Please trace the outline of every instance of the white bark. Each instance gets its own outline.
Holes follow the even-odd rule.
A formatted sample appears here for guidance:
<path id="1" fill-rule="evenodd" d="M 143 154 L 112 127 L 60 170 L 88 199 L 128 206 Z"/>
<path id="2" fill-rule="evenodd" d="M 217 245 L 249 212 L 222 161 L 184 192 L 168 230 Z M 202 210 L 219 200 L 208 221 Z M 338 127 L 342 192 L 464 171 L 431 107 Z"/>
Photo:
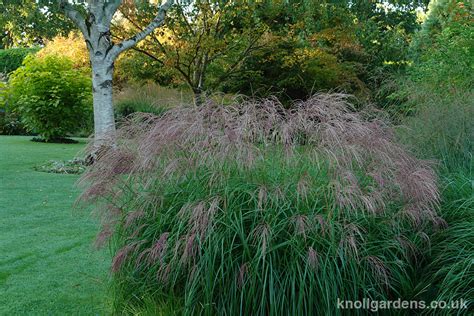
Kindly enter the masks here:
<path id="1" fill-rule="evenodd" d="M 87 12 L 87 17 L 82 16 L 67 0 L 60 0 L 60 5 L 65 13 L 78 27 L 81 31 L 86 41 L 89 52 L 92 69 L 93 83 L 94 127 L 94 146 L 98 149 L 103 146 L 113 146 L 115 141 L 115 125 L 112 94 L 113 90 L 113 66 L 116 59 L 121 53 L 135 45 L 164 23 L 166 13 L 173 3 L 173 0 L 169 0 L 164 4 L 160 6 L 158 13 L 152 22 L 141 32 L 119 44 L 114 44 L 111 39 L 110 29 L 112 18 L 123 0 L 100 0 L 88 1 Z"/>
<path id="2" fill-rule="evenodd" d="M 113 107 L 113 89 L 112 85 L 113 75 L 113 65 L 111 64 L 92 62 L 93 88 L 94 120 L 94 142 L 97 147 L 106 144 L 114 144 L 115 136 L 115 123 Z"/>

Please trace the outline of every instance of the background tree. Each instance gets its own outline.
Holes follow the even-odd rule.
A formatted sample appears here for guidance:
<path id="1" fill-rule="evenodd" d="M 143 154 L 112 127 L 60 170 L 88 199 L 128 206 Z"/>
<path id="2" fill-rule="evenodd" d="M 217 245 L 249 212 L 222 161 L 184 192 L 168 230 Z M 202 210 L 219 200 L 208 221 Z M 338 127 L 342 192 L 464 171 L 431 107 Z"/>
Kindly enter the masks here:
<path id="1" fill-rule="evenodd" d="M 0 31 L 0 48 L 23 47 L 37 45 L 41 45 L 58 35 L 66 35 L 75 28 L 73 23 L 61 14 L 60 10 L 52 6 L 48 6 L 48 1 L 40 0 L 0 0 Z"/>
<path id="2" fill-rule="evenodd" d="M 265 31 L 265 26 L 259 22 L 255 15 L 255 5 L 250 3 L 212 0 L 194 1 L 184 5 L 176 6 L 169 12 L 166 29 L 156 31 L 135 49 L 165 67 L 173 69 L 181 79 L 193 92 L 196 104 L 202 103 L 203 92 L 216 90 L 225 81 L 238 71 L 241 64 L 254 52 L 260 48 L 262 43 L 260 40 Z M 120 8 L 123 19 L 118 21 L 115 34 L 122 38 L 129 36 L 135 32 L 143 30 L 156 13 L 156 9 L 149 3 L 138 5 L 132 1 L 126 1 Z"/>
<path id="3" fill-rule="evenodd" d="M 290 100 L 306 98 L 316 91 L 340 90 L 366 98 L 374 97 L 380 84 L 380 79 L 392 72 L 405 66 L 408 59 L 408 49 L 412 34 L 418 29 L 417 10 L 424 9 L 426 1 L 396 0 L 388 1 L 292 0 L 282 3 L 273 1 L 258 3 L 256 14 L 262 22 L 269 26 L 270 46 L 244 62 L 242 76 L 236 76 L 226 84 L 224 91 L 265 96 L 269 94 L 276 94 Z"/>
<path id="4" fill-rule="evenodd" d="M 338 88 L 343 89 L 347 92 L 359 94 L 364 90 L 364 85 L 359 78 L 359 73 L 364 68 L 360 65 L 365 62 L 364 52 L 356 37 L 352 14 L 338 1 L 290 1 L 289 3 L 269 2 L 258 3 L 255 14 L 269 28 L 264 38 L 268 45 L 245 61 L 240 74 L 234 77 L 225 84 L 224 91 L 232 93 L 237 92 L 260 96 L 276 95 L 285 100 L 305 99 L 316 92 Z"/>

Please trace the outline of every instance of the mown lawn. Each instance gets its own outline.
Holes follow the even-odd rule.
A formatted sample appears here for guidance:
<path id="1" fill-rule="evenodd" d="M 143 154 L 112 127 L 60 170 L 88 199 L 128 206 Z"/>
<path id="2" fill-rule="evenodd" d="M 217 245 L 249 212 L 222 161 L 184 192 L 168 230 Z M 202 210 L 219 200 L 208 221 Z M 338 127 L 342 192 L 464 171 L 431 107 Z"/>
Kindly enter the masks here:
<path id="1" fill-rule="evenodd" d="M 0 315 L 99 315 L 108 314 L 108 300 L 106 295 L 108 283 L 108 267 L 110 260 L 106 251 L 98 251 L 93 248 L 93 241 L 98 228 L 97 220 L 92 217 L 88 211 L 72 209 L 79 190 L 74 186 L 79 176 L 38 172 L 33 170 L 33 166 L 52 159 L 57 160 L 71 159 L 83 148 L 85 141 L 78 144 L 47 144 L 30 142 L 30 137 L 0 136 Z"/>

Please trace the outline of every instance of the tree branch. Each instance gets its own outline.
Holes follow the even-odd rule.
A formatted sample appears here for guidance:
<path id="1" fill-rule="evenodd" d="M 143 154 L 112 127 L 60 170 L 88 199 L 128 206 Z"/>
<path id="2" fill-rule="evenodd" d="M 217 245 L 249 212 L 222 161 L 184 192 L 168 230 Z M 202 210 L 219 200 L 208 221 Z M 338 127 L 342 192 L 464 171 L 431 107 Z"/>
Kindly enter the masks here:
<path id="1" fill-rule="evenodd" d="M 256 47 L 257 46 L 254 46 L 258 41 L 260 37 L 255 37 L 249 44 L 245 50 L 237 59 L 227 70 L 224 74 L 219 77 L 217 81 L 216 80 L 217 84 L 218 85 L 227 79 L 233 74 L 235 73 L 235 71 L 239 65 L 240 64 L 245 60 Z"/>
<path id="2" fill-rule="evenodd" d="M 110 0 L 106 2 L 104 6 L 104 11 L 106 15 L 106 19 L 110 22 L 112 20 L 115 13 L 121 4 L 122 2 L 122 0 Z"/>
<path id="3" fill-rule="evenodd" d="M 59 6 L 62 11 L 73 21 L 83 34 L 86 39 L 89 39 L 89 33 L 86 26 L 85 19 L 75 8 L 73 5 L 68 2 L 68 0 L 59 0 Z"/>
<path id="4" fill-rule="evenodd" d="M 142 32 L 143 31 L 143 27 L 140 25 L 122 10 L 120 12 L 126 20 L 132 24 L 139 32 Z M 150 36 L 156 43 L 159 47 L 162 52 L 162 53 L 166 55 L 167 53 L 166 49 L 161 42 L 156 36 L 154 32 L 151 32 Z"/>
<path id="5" fill-rule="evenodd" d="M 135 46 L 131 49 L 133 50 L 143 54 L 148 57 L 157 62 L 161 65 L 164 65 L 164 62 L 154 55 L 150 53 Z"/>
<path id="6" fill-rule="evenodd" d="M 161 64 L 162 65 L 164 65 L 164 62 L 157 57 L 151 53 L 147 51 L 136 46 L 135 46 L 131 48 L 131 49 L 137 52 L 141 53 L 155 61 Z M 123 40 L 124 39 L 117 36 L 113 36 L 114 38 L 119 40 Z"/>
<path id="7" fill-rule="evenodd" d="M 113 47 L 111 52 L 110 57 L 113 61 L 117 58 L 119 54 L 128 49 L 132 47 L 142 40 L 147 36 L 152 33 L 155 29 L 163 24 L 165 19 L 166 13 L 170 8 L 174 2 L 173 0 L 168 0 L 166 3 L 160 6 L 158 13 L 151 23 L 140 32 L 134 36 L 118 44 Z"/>

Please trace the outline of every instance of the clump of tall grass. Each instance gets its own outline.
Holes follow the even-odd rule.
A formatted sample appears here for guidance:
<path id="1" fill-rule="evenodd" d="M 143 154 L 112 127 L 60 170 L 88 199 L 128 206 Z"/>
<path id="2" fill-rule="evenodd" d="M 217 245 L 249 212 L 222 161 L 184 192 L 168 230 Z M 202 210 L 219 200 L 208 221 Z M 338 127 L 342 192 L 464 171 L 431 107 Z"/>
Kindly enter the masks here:
<path id="1" fill-rule="evenodd" d="M 428 233 L 445 225 L 436 212 L 439 201 L 436 177 L 429 163 L 417 159 L 396 143 L 392 130 L 384 121 L 351 111 L 346 95 L 321 93 L 287 111 L 277 100 L 247 101 L 221 107 L 211 102 L 200 107 L 176 107 L 159 116 L 136 115 L 119 129 L 117 146 L 106 150 L 82 179 L 86 186 L 82 199 L 98 203 L 105 223 L 97 242 L 111 241 L 116 253 L 112 263 L 116 286 L 116 310 L 136 310 L 137 306 L 156 304 L 155 312 L 173 309 L 178 314 L 279 315 L 338 314 L 337 300 L 386 299 L 401 296 L 409 285 L 411 266 L 419 260 L 420 248 L 428 246 Z"/>
<path id="2" fill-rule="evenodd" d="M 418 157 L 437 161 L 441 187 L 441 194 L 442 200 L 439 213 L 447 222 L 449 228 L 432 235 L 432 248 L 425 252 L 425 262 L 418 267 L 419 283 L 414 287 L 419 299 L 453 302 L 463 300 L 467 301 L 472 311 L 474 292 L 474 221 L 474 162 L 473 158 L 474 146 L 474 125 L 472 121 L 474 114 L 474 96 L 472 91 L 439 91 L 433 93 L 434 88 L 413 86 L 413 100 L 418 104 L 412 116 L 404 119 L 404 124 L 408 127 L 400 131 L 400 135 L 403 142 L 411 146 Z M 453 314 L 452 310 L 439 311 L 440 316 Z M 468 313 L 469 309 L 454 311 L 459 314 Z"/>
<path id="3" fill-rule="evenodd" d="M 443 96 L 438 96 L 432 93 L 429 100 L 419 100 L 417 108 L 413 116 L 404 119 L 403 123 L 408 128 L 401 131 L 400 136 L 404 143 L 412 145 L 414 151 L 416 151 L 417 156 L 438 161 L 442 167 L 443 172 L 457 172 L 461 170 L 467 171 L 473 168 L 474 136 L 474 95 L 473 91 L 464 91 L 466 92 Z"/>
<path id="4" fill-rule="evenodd" d="M 115 111 L 117 115 L 121 119 L 138 112 L 160 115 L 170 108 L 187 104 L 192 101 L 192 93 L 172 88 L 162 87 L 157 84 L 152 82 L 148 82 L 141 84 L 132 82 L 128 84 L 115 94 Z"/>
<path id="5" fill-rule="evenodd" d="M 474 96 L 469 90 L 465 92 L 440 96 L 432 94 L 428 102 L 420 102 L 413 117 L 405 119 L 405 123 L 408 128 L 403 130 L 401 134 L 403 141 L 412 146 L 419 157 L 436 160 L 439 166 L 442 202 L 440 208 L 440 214 L 447 222 L 448 228 L 433 235 L 432 240 L 433 246 L 427 254 L 426 264 L 420 267 L 419 274 L 422 278 L 415 288 L 426 301 L 432 300 L 453 302 L 463 300 L 467 301 L 472 311 L 474 292 L 474 179 L 474 125 L 472 121 L 474 114 Z M 445 311 L 446 315 L 450 315 L 450 311 Z M 467 310 L 459 310 L 460 314 Z"/>

